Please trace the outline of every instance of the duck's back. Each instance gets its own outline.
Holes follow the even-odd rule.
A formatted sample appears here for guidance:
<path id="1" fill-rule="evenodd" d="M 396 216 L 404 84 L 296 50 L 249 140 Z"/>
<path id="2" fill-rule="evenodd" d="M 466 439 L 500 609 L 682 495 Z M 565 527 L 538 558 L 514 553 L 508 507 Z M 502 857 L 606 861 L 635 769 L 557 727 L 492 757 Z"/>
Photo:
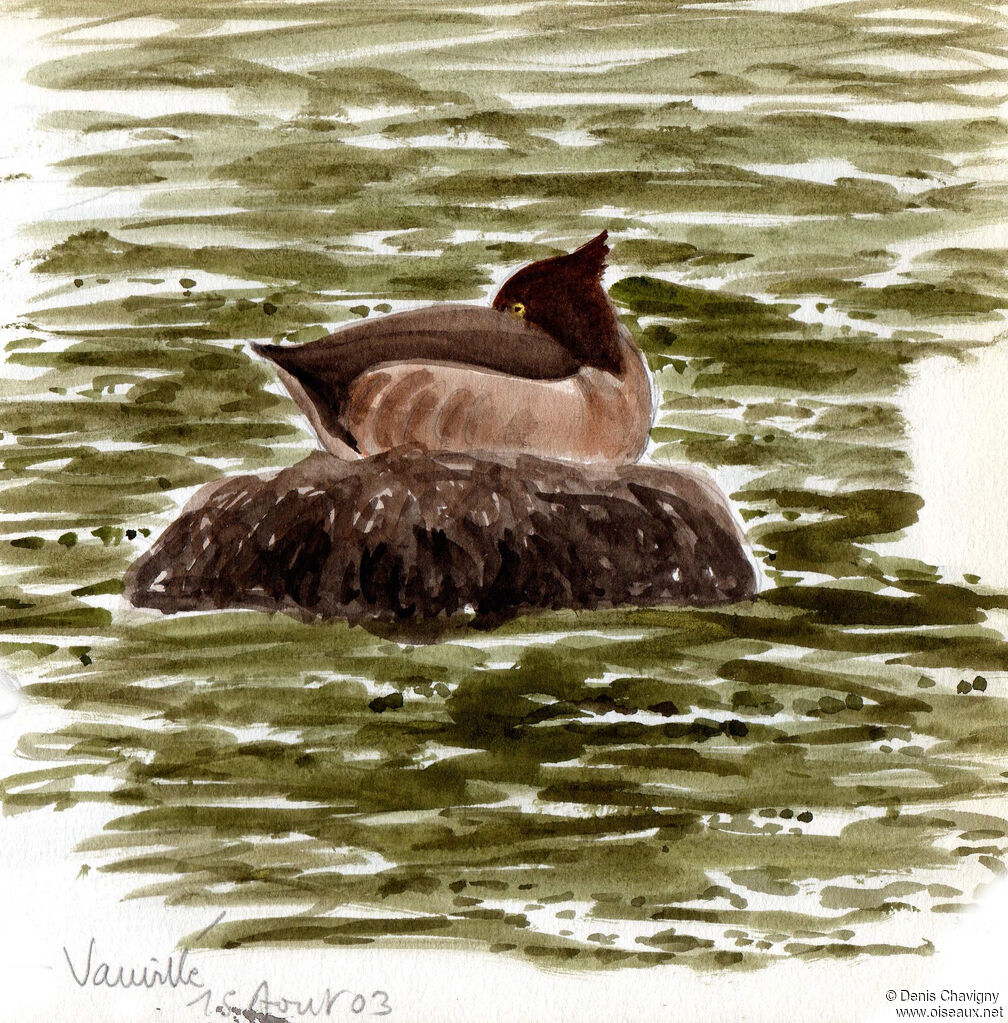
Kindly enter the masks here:
<path id="1" fill-rule="evenodd" d="M 575 372 L 579 364 L 559 342 L 539 327 L 490 308 L 458 304 L 447 304 L 369 319 L 343 328 L 318 341 L 296 346 L 254 345 L 256 351 L 269 358 L 281 368 L 321 388 L 334 398 L 357 377 L 376 366 L 407 361 L 448 362 L 530 379 L 559 379 Z"/>

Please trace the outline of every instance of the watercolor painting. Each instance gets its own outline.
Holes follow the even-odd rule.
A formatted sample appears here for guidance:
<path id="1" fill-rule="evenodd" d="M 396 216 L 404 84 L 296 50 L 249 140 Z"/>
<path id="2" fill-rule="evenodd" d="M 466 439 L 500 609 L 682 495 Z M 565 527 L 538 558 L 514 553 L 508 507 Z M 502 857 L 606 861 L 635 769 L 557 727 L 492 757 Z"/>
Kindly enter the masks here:
<path id="1" fill-rule="evenodd" d="M 691 976 L 757 978 L 779 964 L 923 961 L 1004 872 L 1008 843 L 1008 570 L 961 538 L 1002 524 L 969 524 L 969 498 L 949 483 L 964 458 L 933 459 L 986 414 L 954 381 L 1000 373 L 1008 294 L 1004 17 L 993 5 L 949 0 L 744 0 L 382 4 L 171 0 L 156 6 L 21 0 L 6 9 L 16 143 L 3 163 L 6 311 L 0 377 L 2 666 L 14 711 L 3 719 L 5 833 L 17 837 L 54 820 L 88 823 L 50 857 L 73 865 L 74 893 L 104 883 L 151 913 L 194 909 L 207 924 L 176 935 L 184 950 L 458 953 L 586 978 L 669 969 Z M 305 1015 L 253 994 L 244 1019 Z M 385 1013 L 373 992 L 349 1015 Z M 78 977 L 88 942 L 65 958 Z"/>

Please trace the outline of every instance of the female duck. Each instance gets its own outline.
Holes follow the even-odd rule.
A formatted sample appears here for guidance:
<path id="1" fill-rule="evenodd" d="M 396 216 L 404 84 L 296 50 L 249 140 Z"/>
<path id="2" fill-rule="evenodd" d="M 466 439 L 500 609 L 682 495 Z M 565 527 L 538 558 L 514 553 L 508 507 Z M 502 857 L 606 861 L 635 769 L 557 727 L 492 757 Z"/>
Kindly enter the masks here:
<path id="1" fill-rule="evenodd" d="M 401 447 L 502 456 L 525 454 L 582 462 L 636 462 L 646 447 L 654 411 L 651 380 L 641 353 L 617 318 L 600 282 L 608 250 L 605 232 L 574 252 L 528 265 L 505 282 L 490 308 L 446 304 L 393 315 L 347 327 L 323 339 L 300 346 L 254 345 L 255 350 L 275 363 L 281 380 L 308 418 L 326 450 L 342 458 L 358 458 Z"/>

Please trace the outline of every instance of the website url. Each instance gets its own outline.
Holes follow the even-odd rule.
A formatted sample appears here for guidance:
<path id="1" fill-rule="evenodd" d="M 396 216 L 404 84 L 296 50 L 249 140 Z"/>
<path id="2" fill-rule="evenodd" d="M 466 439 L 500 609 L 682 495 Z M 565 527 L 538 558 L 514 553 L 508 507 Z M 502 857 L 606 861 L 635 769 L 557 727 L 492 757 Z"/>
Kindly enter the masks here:
<path id="1" fill-rule="evenodd" d="M 939 1006 L 927 1007 L 906 1007 L 896 1008 L 897 1018 L 910 1019 L 961 1018 L 1004 1018 L 1004 1010 L 1002 1006 L 990 1007 L 945 1007 Z"/>

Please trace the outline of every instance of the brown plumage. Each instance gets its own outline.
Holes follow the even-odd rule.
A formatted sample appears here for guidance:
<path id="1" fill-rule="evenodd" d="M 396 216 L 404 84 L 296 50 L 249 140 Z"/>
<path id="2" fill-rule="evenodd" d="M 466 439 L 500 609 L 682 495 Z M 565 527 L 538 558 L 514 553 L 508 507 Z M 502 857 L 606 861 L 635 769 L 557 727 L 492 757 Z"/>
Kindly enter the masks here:
<path id="1" fill-rule="evenodd" d="M 529 457 L 489 459 L 455 453 L 436 455 L 400 449 L 362 460 L 339 460 L 316 452 L 296 465 L 265 476 L 231 476 L 202 487 L 174 522 L 125 575 L 125 593 L 132 603 L 168 613 L 238 607 L 287 612 L 305 618 L 421 622 L 473 611 L 484 626 L 526 610 L 672 604 L 715 605 L 751 598 L 758 580 L 728 502 L 709 479 L 691 468 L 640 465 L 579 465 Z"/>
<path id="2" fill-rule="evenodd" d="M 503 285 L 490 308 L 456 304 L 436 306 L 365 321 L 301 346 L 253 345 L 276 365 L 280 377 L 329 452 L 348 459 L 404 448 L 503 455 L 528 454 L 578 461 L 623 463 L 637 461 L 646 446 L 653 415 L 651 380 L 642 357 L 600 285 L 608 250 L 605 232 L 574 252 L 533 263 L 514 274 Z"/>

